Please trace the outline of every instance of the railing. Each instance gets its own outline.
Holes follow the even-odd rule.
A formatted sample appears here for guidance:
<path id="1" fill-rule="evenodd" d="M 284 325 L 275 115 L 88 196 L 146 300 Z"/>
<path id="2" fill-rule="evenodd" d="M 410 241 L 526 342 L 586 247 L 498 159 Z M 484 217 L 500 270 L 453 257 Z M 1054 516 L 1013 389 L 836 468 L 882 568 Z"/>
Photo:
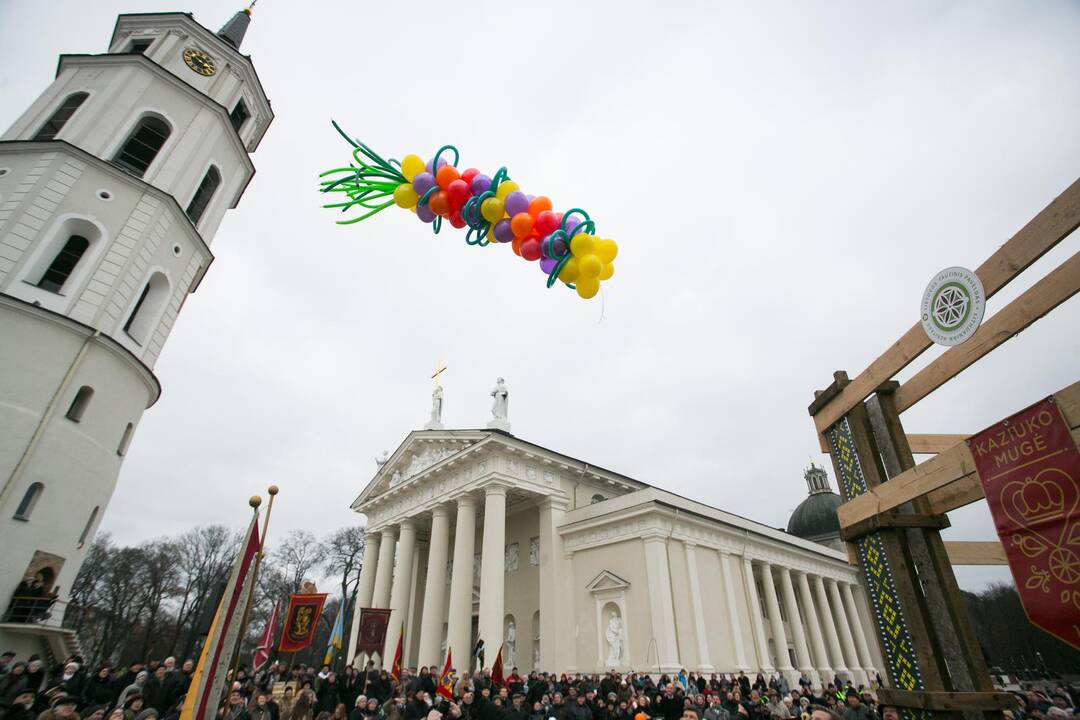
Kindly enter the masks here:
<path id="1" fill-rule="evenodd" d="M 66 609 L 67 603 L 48 596 L 13 596 L 9 605 L 0 622 L 57 628 L 61 627 Z"/>

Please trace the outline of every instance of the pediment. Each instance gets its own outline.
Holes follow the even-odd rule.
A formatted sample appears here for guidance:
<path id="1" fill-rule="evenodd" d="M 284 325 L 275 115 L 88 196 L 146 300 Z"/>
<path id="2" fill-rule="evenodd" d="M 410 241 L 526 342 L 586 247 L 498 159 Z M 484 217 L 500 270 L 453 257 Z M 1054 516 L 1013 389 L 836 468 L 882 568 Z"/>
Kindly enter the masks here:
<path id="1" fill-rule="evenodd" d="M 465 451 L 487 436 L 483 431 L 416 431 L 409 434 L 399 447 L 383 463 L 381 459 L 375 460 L 378 466 L 375 475 L 353 504 L 354 508 L 379 495 L 403 484 L 433 467 Z"/>
<path id="2" fill-rule="evenodd" d="M 624 579 L 607 570 L 604 570 L 588 583 L 587 588 L 592 593 L 614 590 L 626 589 L 630 587 L 630 583 Z"/>

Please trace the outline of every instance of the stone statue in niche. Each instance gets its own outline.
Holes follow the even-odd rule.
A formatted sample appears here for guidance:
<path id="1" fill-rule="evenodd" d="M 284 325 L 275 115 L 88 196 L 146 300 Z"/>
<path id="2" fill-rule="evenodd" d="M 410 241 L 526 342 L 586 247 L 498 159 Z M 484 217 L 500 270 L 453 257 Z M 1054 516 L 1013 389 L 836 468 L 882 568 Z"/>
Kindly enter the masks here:
<path id="1" fill-rule="evenodd" d="M 505 384 L 504 378 L 500 377 L 497 380 L 497 384 L 490 394 L 494 398 L 492 408 L 492 415 L 495 420 L 508 420 L 508 398 L 509 394 Z"/>
<path id="2" fill-rule="evenodd" d="M 506 657 L 504 659 L 505 666 L 512 667 L 515 665 L 516 651 L 516 626 L 514 621 L 510 620 L 507 626 L 505 644 Z"/>
<path id="3" fill-rule="evenodd" d="M 623 623 L 617 611 L 613 610 L 609 612 L 609 619 L 605 634 L 608 650 L 608 656 L 605 663 L 607 666 L 614 667 L 623 665 Z"/>
<path id="4" fill-rule="evenodd" d="M 535 566 L 539 566 L 540 562 L 539 555 L 539 537 L 535 537 L 530 539 L 529 557 L 530 565 Z"/>
<path id="5" fill-rule="evenodd" d="M 512 543 L 505 546 L 504 559 L 504 572 L 513 572 L 518 570 L 519 564 L 519 558 L 518 543 Z"/>
<path id="6" fill-rule="evenodd" d="M 540 657 L 540 642 L 539 631 L 538 629 L 534 632 L 533 645 L 533 668 L 537 670 L 540 666 L 541 655 Z"/>

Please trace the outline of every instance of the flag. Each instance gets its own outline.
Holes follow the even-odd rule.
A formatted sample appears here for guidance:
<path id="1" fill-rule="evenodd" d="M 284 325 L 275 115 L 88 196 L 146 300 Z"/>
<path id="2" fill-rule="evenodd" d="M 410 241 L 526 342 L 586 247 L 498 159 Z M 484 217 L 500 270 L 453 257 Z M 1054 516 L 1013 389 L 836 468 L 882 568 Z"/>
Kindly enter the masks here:
<path id="1" fill-rule="evenodd" d="M 449 701 L 453 699 L 451 672 L 452 664 L 452 655 L 451 648 L 448 646 L 446 659 L 443 670 L 440 675 L 439 682 L 435 693 Z"/>
<path id="2" fill-rule="evenodd" d="M 677 676 L 678 681 L 682 688 L 685 693 L 688 688 L 688 680 L 685 671 L 681 670 L 680 671 Z"/>
<path id="3" fill-rule="evenodd" d="M 502 656 L 503 652 L 503 648 L 501 645 L 491 670 L 491 679 L 493 684 L 498 688 L 504 687 L 506 683 L 504 676 L 503 660 Z"/>
<path id="4" fill-rule="evenodd" d="M 343 594 L 342 603 L 338 610 L 337 617 L 334 623 L 333 627 L 324 659 L 323 665 L 330 665 L 335 653 L 341 651 L 343 644 L 343 627 L 345 604 L 345 599 Z"/>
<path id="5" fill-rule="evenodd" d="M 478 639 L 472 653 L 473 658 L 479 661 L 480 670 L 484 667 L 485 652 L 484 649 L 484 640 L 479 638 Z"/>
<path id="6" fill-rule="evenodd" d="M 279 621 L 280 603 L 280 598 L 275 603 L 265 630 L 257 646 L 252 662 L 253 672 L 257 672 L 268 662 L 274 643 L 274 639 Z"/>
<path id="7" fill-rule="evenodd" d="M 352 653 L 353 657 L 363 653 L 370 655 L 377 653 L 382 654 L 384 649 L 388 624 L 391 612 L 389 609 L 361 608 L 354 611 L 359 613 L 359 619 L 357 635 Z"/>
<path id="8" fill-rule="evenodd" d="M 198 663 L 192 677 L 181 715 L 181 720 L 210 720 L 214 718 L 239 633 L 239 628 L 255 574 L 249 572 L 256 556 L 260 549 L 257 515 L 253 515 L 245 541 L 235 562 L 213 620 Z"/>
<path id="9" fill-rule="evenodd" d="M 395 681 L 399 681 L 401 676 L 403 657 L 403 647 L 404 625 L 403 623 L 400 631 L 390 673 L 390 675 Z"/>
<path id="10" fill-rule="evenodd" d="M 307 648 L 313 641 L 320 615 L 327 596 L 325 593 L 315 593 L 301 594 L 297 593 L 290 595 L 288 608 L 286 613 L 284 626 L 279 646 L 279 652 L 295 652 Z"/>

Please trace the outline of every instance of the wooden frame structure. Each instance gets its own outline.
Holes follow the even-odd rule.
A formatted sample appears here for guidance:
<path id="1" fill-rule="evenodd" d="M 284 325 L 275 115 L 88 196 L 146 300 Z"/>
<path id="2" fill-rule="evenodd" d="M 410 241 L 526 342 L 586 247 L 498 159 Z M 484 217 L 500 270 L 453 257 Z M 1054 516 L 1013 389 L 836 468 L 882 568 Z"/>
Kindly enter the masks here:
<path id="1" fill-rule="evenodd" d="M 952 569 L 952 564 L 1006 564 L 1004 549 L 998 541 L 944 543 L 939 532 L 949 526 L 947 512 L 984 498 L 974 461 L 962 435 L 906 434 L 899 415 L 1080 290 L 1080 251 L 1052 271 L 982 324 L 969 340 L 946 351 L 902 384 L 892 379 L 933 344 L 918 322 L 853 380 L 840 370 L 826 389 L 818 392 L 809 408 L 824 452 L 830 453 L 844 503 L 837 512 L 852 562 L 859 564 L 885 654 L 890 687 L 880 689 L 880 700 L 901 707 L 906 720 L 925 720 L 932 717 L 1000 717 L 1000 710 L 1011 707 L 1012 695 L 994 691 L 985 662 L 973 632 Z M 1080 226 L 1080 183 L 1078 179 L 975 270 L 989 298 Z M 1079 381 L 1055 394 L 1074 437 L 1080 439 L 1080 385 Z M 935 456 L 916 466 L 915 453 Z"/>

